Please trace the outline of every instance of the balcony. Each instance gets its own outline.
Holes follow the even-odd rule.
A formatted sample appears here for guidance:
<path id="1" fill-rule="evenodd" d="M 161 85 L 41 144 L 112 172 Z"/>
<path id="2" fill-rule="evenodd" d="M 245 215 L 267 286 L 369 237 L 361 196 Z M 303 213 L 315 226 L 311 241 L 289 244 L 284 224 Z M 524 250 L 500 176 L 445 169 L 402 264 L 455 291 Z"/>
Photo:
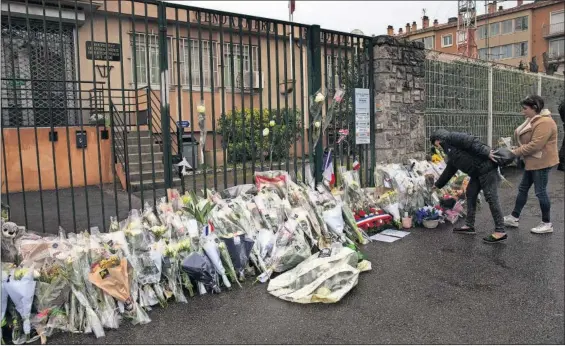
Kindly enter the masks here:
<path id="1" fill-rule="evenodd" d="M 561 21 L 561 23 L 548 24 L 544 24 L 542 28 L 542 30 L 544 38 L 551 38 L 565 35 L 565 23 Z"/>

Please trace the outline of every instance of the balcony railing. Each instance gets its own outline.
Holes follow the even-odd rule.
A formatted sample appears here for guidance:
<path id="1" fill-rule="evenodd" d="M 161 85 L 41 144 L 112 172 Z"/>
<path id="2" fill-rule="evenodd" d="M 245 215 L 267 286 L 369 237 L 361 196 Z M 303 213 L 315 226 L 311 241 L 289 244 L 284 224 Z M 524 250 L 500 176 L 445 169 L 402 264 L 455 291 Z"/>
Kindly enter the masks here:
<path id="1" fill-rule="evenodd" d="M 561 21 L 561 23 L 548 24 L 544 24 L 543 29 L 543 34 L 545 38 L 560 36 L 565 34 L 565 23 Z"/>

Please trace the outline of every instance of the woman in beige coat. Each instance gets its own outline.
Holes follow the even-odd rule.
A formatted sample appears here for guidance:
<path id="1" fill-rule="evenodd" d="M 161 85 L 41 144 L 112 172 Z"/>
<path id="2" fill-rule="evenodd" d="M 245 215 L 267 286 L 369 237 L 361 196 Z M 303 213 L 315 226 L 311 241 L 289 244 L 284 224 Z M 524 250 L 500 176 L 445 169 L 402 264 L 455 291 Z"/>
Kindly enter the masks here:
<path id="1" fill-rule="evenodd" d="M 550 201 L 547 191 L 548 178 L 550 170 L 559 163 L 557 136 L 557 126 L 550 113 L 547 109 L 543 109 L 544 101 L 540 96 L 532 95 L 521 102 L 522 112 L 526 118 L 525 122 L 516 129 L 515 134 L 518 145 L 512 152 L 515 156 L 523 158 L 525 169 L 522 180 L 519 186 L 514 209 L 511 215 L 504 217 L 505 225 L 511 227 L 518 227 L 520 214 L 527 201 L 530 187 L 534 184 L 535 194 L 539 201 L 542 214 L 542 223 L 530 231 L 534 233 L 549 233 L 554 231 L 550 219 Z"/>

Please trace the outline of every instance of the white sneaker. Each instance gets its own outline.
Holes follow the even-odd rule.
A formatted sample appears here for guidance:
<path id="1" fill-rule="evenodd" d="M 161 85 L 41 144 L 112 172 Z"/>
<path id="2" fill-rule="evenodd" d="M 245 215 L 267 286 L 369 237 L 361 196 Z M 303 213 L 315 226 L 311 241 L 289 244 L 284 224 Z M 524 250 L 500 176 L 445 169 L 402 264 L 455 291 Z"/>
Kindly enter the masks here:
<path id="1" fill-rule="evenodd" d="M 519 227 L 519 219 L 514 217 L 511 215 L 504 217 L 504 225 L 509 227 L 513 227 L 515 228 Z"/>
<path id="2" fill-rule="evenodd" d="M 534 233 L 538 234 L 549 233 L 553 232 L 553 227 L 551 223 L 546 223 L 542 222 L 539 226 L 536 227 L 531 229 L 531 232 Z"/>

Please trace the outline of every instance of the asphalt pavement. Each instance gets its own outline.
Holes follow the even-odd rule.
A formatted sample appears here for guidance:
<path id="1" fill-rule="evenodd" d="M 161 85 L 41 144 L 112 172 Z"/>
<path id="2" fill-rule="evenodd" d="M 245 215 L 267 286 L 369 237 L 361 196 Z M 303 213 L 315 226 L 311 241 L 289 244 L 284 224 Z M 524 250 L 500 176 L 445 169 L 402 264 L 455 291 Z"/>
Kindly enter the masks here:
<path id="1" fill-rule="evenodd" d="M 372 263 L 372 271 L 361 274 L 358 285 L 337 304 L 293 304 L 268 295 L 265 285 L 258 284 L 215 295 L 194 297 L 186 304 L 171 303 L 167 308 L 157 308 L 149 312 L 152 323 L 136 327 L 125 321 L 118 330 L 107 331 L 106 337 L 98 339 L 91 335 L 60 333 L 49 339 L 48 344 L 337 344 L 564 344 L 564 196 L 565 174 L 555 171 L 551 172 L 549 193 L 552 203 L 552 216 L 555 229 L 554 234 L 536 235 L 528 230 L 537 225 L 542 217 L 532 189 L 519 229 L 509 230 L 509 240 L 503 244 L 484 244 L 480 238 L 494 230 L 488 207 L 481 208 L 477 217 L 477 235 L 452 234 L 449 224 L 434 230 L 415 229 L 405 238 L 393 243 L 372 242 L 363 249 Z M 515 189 L 501 189 L 501 203 L 505 212 L 510 213 L 516 193 Z M 516 186 L 519 180 L 518 173 L 509 172 L 509 178 Z"/>

